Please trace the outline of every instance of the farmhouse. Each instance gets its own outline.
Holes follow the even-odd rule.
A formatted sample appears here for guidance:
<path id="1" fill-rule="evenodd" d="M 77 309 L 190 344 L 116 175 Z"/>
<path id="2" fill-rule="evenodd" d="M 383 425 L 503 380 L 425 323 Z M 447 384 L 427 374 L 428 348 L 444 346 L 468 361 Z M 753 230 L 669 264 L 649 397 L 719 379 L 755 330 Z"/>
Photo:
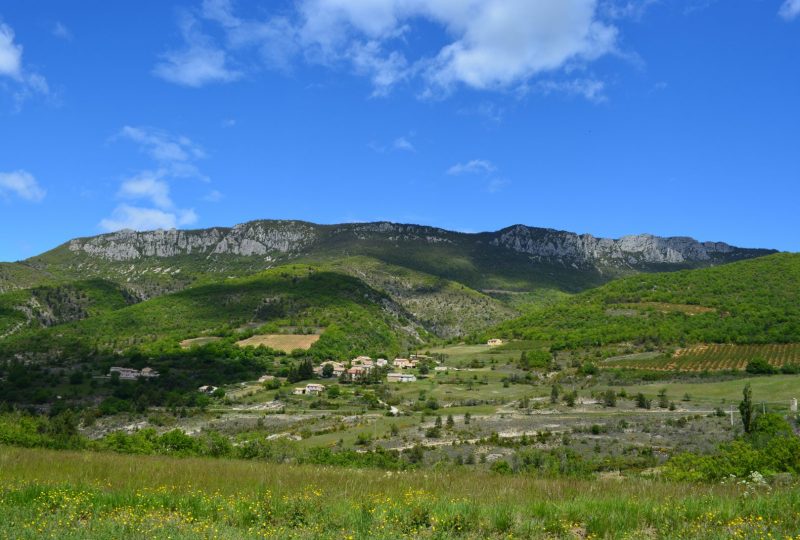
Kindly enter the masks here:
<path id="1" fill-rule="evenodd" d="M 293 393 L 295 395 L 319 395 L 325 390 L 325 386 L 321 384 L 315 383 L 310 383 L 303 387 L 294 388 Z"/>
<path id="2" fill-rule="evenodd" d="M 361 379 L 367 375 L 371 371 L 372 367 L 368 366 L 359 365 L 351 367 L 347 370 L 347 374 L 350 376 L 352 380 L 357 380 Z"/>
<path id="3" fill-rule="evenodd" d="M 136 380 L 140 378 L 154 378 L 159 377 L 159 373 L 151 368 L 147 367 L 144 368 L 140 371 L 132 368 L 114 367 L 110 367 L 109 376 L 115 373 L 118 373 L 121 380 Z"/>
<path id="4" fill-rule="evenodd" d="M 409 369 L 415 367 L 416 363 L 407 359 L 400 358 L 396 358 L 393 362 L 393 367 L 401 369 Z"/>
<path id="5" fill-rule="evenodd" d="M 344 364 L 328 360 L 328 361 L 323 362 L 318 366 L 313 369 L 314 373 L 318 376 L 322 376 L 323 368 L 327 365 L 331 365 L 333 370 L 333 377 L 339 377 L 346 372 L 346 368 Z"/>
<path id="6" fill-rule="evenodd" d="M 413 382 L 417 380 L 416 376 L 412 374 L 396 373 L 389 373 L 387 376 L 387 382 L 395 382 L 402 383 Z"/>
<path id="7" fill-rule="evenodd" d="M 213 394 L 218 388 L 218 387 L 210 385 L 205 385 L 198 388 L 198 391 L 202 393 L 209 394 Z"/>
<path id="8" fill-rule="evenodd" d="M 504 343 L 502 339 L 498 339 L 495 338 L 487 340 L 487 344 L 488 346 L 493 347 L 502 345 Z"/>
<path id="9" fill-rule="evenodd" d="M 366 356 L 359 356 L 351 361 L 351 366 L 361 366 L 372 367 L 375 365 L 373 361 L 370 357 Z"/>

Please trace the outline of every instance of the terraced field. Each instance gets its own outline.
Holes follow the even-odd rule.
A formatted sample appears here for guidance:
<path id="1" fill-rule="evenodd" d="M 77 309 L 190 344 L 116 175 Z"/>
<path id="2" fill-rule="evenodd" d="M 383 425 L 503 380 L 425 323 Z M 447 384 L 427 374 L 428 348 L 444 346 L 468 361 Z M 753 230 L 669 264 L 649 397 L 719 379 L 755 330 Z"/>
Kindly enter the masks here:
<path id="1" fill-rule="evenodd" d="M 289 353 L 297 349 L 307 350 L 320 339 L 320 335 L 314 334 L 306 335 L 284 334 L 271 334 L 267 335 L 256 335 L 236 343 L 241 347 L 257 347 L 261 345 L 277 350 L 283 351 Z"/>
<path id="2" fill-rule="evenodd" d="M 690 371 L 694 372 L 734 370 L 744 370 L 751 359 L 762 358 L 776 368 L 788 365 L 800 365 L 800 342 L 790 344 L 764 344 L 744 345 L 722 344 L 706 344 L 680 349 L 670 356 L 645 357 L 641 355 L 613 358 L 603 363 L 601 367 L 614 368 L 620 367 L 661 371 Z"/>

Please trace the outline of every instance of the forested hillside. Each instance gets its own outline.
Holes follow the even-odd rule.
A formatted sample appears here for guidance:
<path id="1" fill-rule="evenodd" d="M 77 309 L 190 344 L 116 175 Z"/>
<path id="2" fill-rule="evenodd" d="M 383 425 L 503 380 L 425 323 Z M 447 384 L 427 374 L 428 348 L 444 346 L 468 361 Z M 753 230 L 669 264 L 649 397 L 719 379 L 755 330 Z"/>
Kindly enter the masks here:
<path id="1" fill-rule="evenodd" d="M 654 344 L 725 343 L 764 343 L 800 341 L 800 254 L 777 254 L 769 256 L 706 269 L 634 276 L 621 279 L 578 295 L 553 307 L 539 310 L 500 325 L 494 333 L 505 337 L 547 341 L 557 348 L 576 348 L 626 342 Z"/>
<path id="2" fill-rule="evenodd" d="M 85 354 L 100 351 L 122 351 L 134 347 L 147 351 L 177 350 L 181 340 L 202 336 L 224 336 L 265 325 L 274 330 L 284 327 L 326 329 L 312 350 L 318 356 L 345 357 L 350 354 L 399 352 L 404 341 L 419 340 L 419 334 L 402 307 L 393 303 L 387 296 L 372 289 L 359 280 L 346 275 L 303 265 L 291 265 L 244 278 L 195 287 L 90 318 L 49 328 L 23 330 L 0 341 L 0 358 L 10 358 L 20 354 L 31 357 L 77 359 Z"/>

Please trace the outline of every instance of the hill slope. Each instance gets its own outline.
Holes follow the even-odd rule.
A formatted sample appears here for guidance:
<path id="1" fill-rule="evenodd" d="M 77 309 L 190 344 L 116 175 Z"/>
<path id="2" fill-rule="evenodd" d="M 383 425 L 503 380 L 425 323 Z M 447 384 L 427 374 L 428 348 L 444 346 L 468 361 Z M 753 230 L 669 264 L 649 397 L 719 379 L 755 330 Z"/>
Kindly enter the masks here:
<path id="1" fill-rule="evenodd" d="M 313 356 L 345 358 L 352 354 L 398 353 L 409 343 L 419 341 L 419 335 L 408 314 L 388 297 L 350 276 L 304 265 L 290 265 L 248 277 L 195 287 L 85 319 L 49 328 L 23 330 L 0 341 L 0 359 L 18 358 L 75 360 L 94 351 L 120 351 L 135 347 L 148 351 L 175 350 L 181 340 L 202 335 L 229 335 L 236 330 L 263 326 L 266 330 L 277 331 L 285 327 L 325 328 L 321 338 L 312 348 Z"/>
<path id="2" fill-rule="evenodd" d="M 558 348 L 574 348 L 624 342 L 659 344 L 800 342 L 800 254 L 777 254 L 765 257 L 712 268 L 668 273 L 630 276 L 578 295 L 553 307 L 540 310 L 501 324 L 494 333 L 507 337 L 548 341 Z"/>
<path id="3" fill-rule="evenodd" d="M 46 285 L 12 291 L 0 295 L 0 340 L 26 328 L 48 327 L 84 319 L 128 306 L 139 301 L 125 289 L 114 283 L 99 279 L 69 282 L 59 285 Z"/>

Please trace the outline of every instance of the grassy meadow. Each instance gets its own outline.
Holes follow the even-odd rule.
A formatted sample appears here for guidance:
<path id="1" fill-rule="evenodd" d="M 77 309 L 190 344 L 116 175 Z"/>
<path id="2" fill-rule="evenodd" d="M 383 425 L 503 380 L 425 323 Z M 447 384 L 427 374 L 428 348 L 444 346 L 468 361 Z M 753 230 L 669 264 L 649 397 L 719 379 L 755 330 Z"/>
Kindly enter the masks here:
<path id="1" fill-rule="evenodd" d="M 482 473 L 465 474 L 458 470 L 397 473 L 320 467 L 276 465 L 247 461 L 130 456 L 0 448 L 0 538 L 170 538 L 174 539 L 215 538 L 444 538 L 800 538 L 800 489 L 793 487 L 767 489 L 752 485 L 694 485 L 664 482 L 654 479 L 609 477 L 594 480 L 550 479 Z"/>

